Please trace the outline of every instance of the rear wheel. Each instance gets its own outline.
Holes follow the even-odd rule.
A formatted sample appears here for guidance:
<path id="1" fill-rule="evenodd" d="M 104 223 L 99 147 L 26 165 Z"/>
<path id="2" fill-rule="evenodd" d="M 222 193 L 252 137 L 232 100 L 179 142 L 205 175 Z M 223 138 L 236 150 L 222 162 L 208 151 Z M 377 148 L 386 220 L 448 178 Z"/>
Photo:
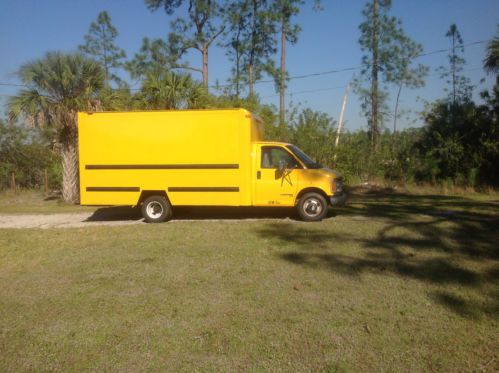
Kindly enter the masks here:
<path id="1" fill-rule="evenodd" d="M 328 211 L 328 205 L 325 198 L 321 194 L 312 192 L 303 195 L 299 200 L 297 207 L 298 213 L 302 220 L 307 221 L 319 221 L 323 219 L 326 215 Z"/>
<path id="2" fill-rule="evenodd" d="M 173 211 L 172 212 L 172 207 L 168 200 L 163 196 L 158 195 L 154 195 L 145 199 L 142 204 L 141 209 L 142 215 L 147 222 L 152 223 L 158 223 L 166 221 L 171 219 Z"/>

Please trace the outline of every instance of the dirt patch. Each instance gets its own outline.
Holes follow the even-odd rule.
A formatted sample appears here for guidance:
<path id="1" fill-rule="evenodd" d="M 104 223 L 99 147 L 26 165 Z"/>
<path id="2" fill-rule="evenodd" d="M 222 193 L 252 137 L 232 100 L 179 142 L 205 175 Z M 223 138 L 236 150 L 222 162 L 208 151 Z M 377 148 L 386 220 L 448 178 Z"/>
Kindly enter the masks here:
<path id="1" fill-rule="evenodd" d="M 101 221 L 92 221 L 93 212 L 83 212 L 81 213 L 68 213 L 46 214 L 0 214 L 0 228 L 40 228 L 44 229 L 51 228 L 73 228 L 97 226 L 104 226 L 142 224 L 142 220 L 123 220 Z"/>

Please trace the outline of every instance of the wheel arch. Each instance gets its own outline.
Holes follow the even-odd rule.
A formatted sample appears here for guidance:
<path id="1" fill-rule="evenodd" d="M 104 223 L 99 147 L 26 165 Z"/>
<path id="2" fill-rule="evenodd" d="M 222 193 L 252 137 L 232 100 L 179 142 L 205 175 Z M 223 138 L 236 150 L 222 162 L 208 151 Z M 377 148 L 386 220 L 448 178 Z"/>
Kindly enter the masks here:
<path id="1" fill-rule="evenodd" d="M 323 196 L 328 204 L 329 204 L 329 197 L 322 189 L 315 187 L 310 187 L 302 189 L 298 194 L 295 200 L 295 207 L 298 203 L 298 202 L 302 196 L 308 193 L 317 193 Z"/>
<path id="2" fill-rule="evenodd" d="M 157 195 L 165 197 L 168 201 L 170 203 L 171 203 L 165 190 L 142 190 L 137 203 L 136 206 L 137 206 L 141 205 L 144 200 L 149 197 L 155 195 Z"/>

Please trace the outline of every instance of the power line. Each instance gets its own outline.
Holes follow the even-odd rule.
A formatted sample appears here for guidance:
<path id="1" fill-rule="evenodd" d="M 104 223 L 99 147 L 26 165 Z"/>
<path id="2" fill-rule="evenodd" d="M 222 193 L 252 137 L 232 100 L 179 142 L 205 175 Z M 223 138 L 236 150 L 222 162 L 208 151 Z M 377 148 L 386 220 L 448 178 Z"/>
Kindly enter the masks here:
<path id="1" fill-rule="evenodd" d="M 435 54 L 446 52 L 451 50 L 453 48 L 446 48 L 448 49 L 444 49 L 436 50 L 420 54 L 415 57 L 417 58 Z M 463 44 L 463 48 L 465 47 L 483 44 L 487 42 L 488 41 L 482 40 L 481 41 L 477 41 L 468 43 L 467 44 Z"/>
<path id="2" fill-rule="evenodd" d="M 367 65 L 363 65 L 361 66 L 351 67 L 321 72 L 307 74 L 294 76 L 287 78 L 288 82 L 290 80 L 302 79 L 311 77 L 318 76 L 333 74 L 343 72 L 357 70 Z M 235 83 L 228 83 L 230 84 L 218 85 L 211 85 L 210 88 L 223 88 L 230 87 L 235 85 Z M 275 83 L 275 79 L 268 79 L 266 80 L 258 80 L 254 82 L 254 84 L 269 83 Z M 248 85 L 249 83 L 244 82 L 239 85 Z"/>
<path id="3" fill-rule="evenodd" d="M 362 64 L 362 65 L 343 68 L 325 71 L 306 74 L 293 76 L 288 78 L 287 81 L 306 78 L 320 76 L 335 74 L 343 72 L 359 70 L 360 69 L 370 66 L 370 64 Z M 431 55 L 447 52 L 451 50 L 451 48 L 447 48 L 445 49 L 440 49 L 416 55 L 415 58 L 418 58 Z M 5 86 L 22 87 L 29 88 L 29 86 L 23 84 L 13 83 L 0 82 L 0 86 Z M 231 87 L 235 85 L 235 83 L 228 83 L 230 84 L 216 85 L 211 85 L 208 87 L 216 89 Z M 469 43 L 463 45 L 463 47 L 473 46 L 483 44 L 487 42 L 486 40 L 482 40 Z M 271 83 L 275 83 L 275 79 L 268 79 L 264 80 L 256 80 L 253 84 Z M 142 88 L 128 88 L 131 90 L 139 90 Z M 239 85 L 248 85 L 249 83 L 244 82 Z"/>
<path id="4" fill-rule="evenodd" d="M 299 91 L 286 93 L 286 96 L 291 96 L 300 94 L 311 93 L 341 89 L 346 87 L 346 85 L 341 86 L 331 87 L 327 88 L 315 89 Z M 464 69 L 463 68 L 462 72 L 474 71 L 478 70 L 482 70 L 482 67 L 474 67 L 476 68 Z M 272 94 L 274 95 L 269 95 L 263 96 L 260 98 L 266 98 L 277 97 L 280 95 L 278 94 Z M 426 75 L 429 77 L 437 76 L 439 76 L 442 74 L 439 72 L 434 73 Z"/>
<path id="5" fill-rule="evenodd" d="M 291 92 L 286 93 L 286 96 L 290 96 L 309 93 L 314 93 L 318 92 L 335 90 L 344 88 L 347 86 L 345 85 L 341 86 L 339 86 L 324 88 L 306 90 Z M 473 71 L 482 70 L 482 67 L 474 67 L 476 68 L 464 69 L 463 68 L 462 72 L 466 72 Z M 278 94 L 274 94 L 272 95 L 266 95 L 261 97 L 262 99 L 264 98 L 268 98 L 277 97 L 280 95 Z M 438 72 L 434 72 L 436 73 L 428 74 L 427 77 L 429 77 L 439 76 L 443 73 Z M 0 96 L 7 97 L 16 97 L 15 95 L 9 94 L 4 94 L 0 93 Z"/>
<path id="6" fill-rule="evenodd" d="M 22 84 L 8 83 L 0 83 L 0 86 L 8 86 L 23 87 L 27 87 L 27 86 Z"/>
<path id="7" fill-rule="evenodd" d="M 338 73 L 358 70 L 370 66 L 370 64 L 361 64 L 363 65 L 352 67 L 347 67 L 345 68 L 326 71 L 294 76 L 288 78 L 287 80 L 303 79 L 305 78 L 318 76 L 329 75 Z M 419 54 L 414 57 L 418 58 L 431 55 L 436 54 L 447 52 L 451 50 L 451 48 L 447 48 L 445 49 L 441 49 Z M 482 44 L 487 42 L 484 40 L 468 43 L 463 45 L 463 49 L 465 47 L 477 45 Z M 235 83 L 229 83 L 231 84 L 219 85 L 215 85 L 209 86 L 212 88 L 223 88 L 230 87 L 235 85 Z M 275 83 L 275 80 L 271 79 L 266 80 L 258 80 L 254 82 L 254 84 L 267 83 Z M 250 83 L 240 83 L 240 85 L 247 85 Z"/>
<path id="8" fill-rule="evenodd" d="M 317 92 L 334 90 L 341 89 L 346 87 L 344 84 L 343 86 L 339 86 L 326 88 L 316 89 L 307 90 L 292 92 L 286 93 L 286 96 L 290 96 L 307 93 L 312 93 Z M 273 94 L 275 95 L 269 95 L 263 96 L 260 98 L 265 98 L 276 97 L 280 95 L 278 94 Z"/>

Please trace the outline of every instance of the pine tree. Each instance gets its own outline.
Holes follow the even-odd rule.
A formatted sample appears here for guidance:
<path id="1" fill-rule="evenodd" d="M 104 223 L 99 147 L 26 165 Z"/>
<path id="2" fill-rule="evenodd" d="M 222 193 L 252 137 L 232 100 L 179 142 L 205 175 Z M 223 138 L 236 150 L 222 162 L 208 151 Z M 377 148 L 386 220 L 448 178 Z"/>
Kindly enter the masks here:
<path id="1" fill-rule="evenodd" d="M 91 23 L 88 33 L 84 36 L 85 44 L 79 46 L 78 49 L 89 57 L 94 59 L 100 63 L 105 75 L 105 83 L 108 87 L 110 81 L 114 81 L 120 83 L 121 81 L 117 75 L 112 71 L 122 66 L 121 60 L 126 57 L 124 50 L 115 45 L 115 40 L 118 35 L 117 29 L 112 25 L 110 16 L 105 10 L 98 14 L 96 21 Z"/>
<path id="2" fill-rule="evenodd" d="M 280 63 L 280 67 L 278 72 L 278 76 L 276 80 L 278 84 L 280 99 L 279 111 L 280 125 L 283 125 L 285 120 L 285 105 L 286 75 L 286 50 L 287 42 L 294 44 L 298 41 L 298 35 L 301 30 L 300 26 L 292 23 L 292 18 L 298 14 L 301 6 L 305 3 L 304 0 L 275 0 L 273 5 L 275 18 L 280 35 L 280 44 L 281 50 Z"/>
<path id="3" fill-rule="evenodd" d="M 157 38 L 152 40 L 146 37 L 142 40 L 142 45 L 138 53 L 135 54 L 133 59 L 125 63 L 125 68 L 130 74 L 133 79 L 142 79 L 151 74 L 159 74 L 164 71 L 168 71 L 176 69 L 180 69 L 201 72 L 202 70 L 190 66 L 186 63 L 179 62 L 184 51 L 172 40 L 168 42 L 162 39 Z"/>
<path id="4" fill-rule="evenodd" d="M 471 99 L 472 87 L 470 79 L 463 75 L 462 72 L 466 63 L 464 56 L 464 42 L 456 24 L 451 24 L 445 36 L 449 39 L 450 45 L 450 52 L 448 56 L 449 66 L 445 67 L 441 66 L 439 70 L 441 73 L 441 77 L 445 79 L 450 86 L 449 93 L 449 98 L 453 104 L 457 103 L 459 101 L 467 101 Z"/>
<path id="5" fill-rule="evenodd" d="M 391 5 L 391 0 L 370 0 L 365 6 L 362 13 L 365 20 L 359 25 L 360 33 L 359 43 L 363 53 L 362 60 L 363 68 L 361 72 L 361 76 L 357 78 L 354 87 L 362 102 L 362 108 L 367 118 L 372 148 L 375 153 L 378 149 L 378 138 L 383 123 L 386 119 L 388 111 L 387 106 L 388 92 L 379 84 L 397 84 L 401 86 L 412 86 L 422 84 L 422 78 L 425 74 L 426 68 L 421 65 L 415 68 L 410 67 L 412 62 L 422 50 L 420 45 L 416 43 L 406 36 L 400 20 L 388 15 Z"/>
<path id="6" fill-rule="evenodd" d="M 256 80 L 260 78 L 262 73 L 268 64 L 271 57 L 276 52 L 275 27 L 269 7 L 269 2 L 266 0 L 240 0 L 231 3 L 226 14 L 227 22 L 230 26 L 226 29 L 224 46 L 228 48 L 227 53 L 229 57 L 234 64 L 233 73 L 233 81 L 235 86 L 236 96 L 239 96 L 241 82 L 247 83 L 249 91 L 249 96 L 254 96 L 254 85 Z"/>
<path id="7" fill-rule="evenodd" d="M 182 18 L 177 18 L 171 23 L 171 27 L 174 31 L 170 33 L 168 42 L 172 45 L 177 52 L 175 58 L 180 58 L 190 49 L 194 49 L 200 52 L 202 56 L 202 68 L 197 70 L 201 71 L 205 88 L 208 89 L 208 55 L 209 49 L 215 40 L 221 35 L 224 30 L 224 25 L 218 25 L 218 21 L 222 11 L 221 7 L 218 1 L 214 0 L 145 0 L 146 5 L 152 12 L 162 8 L 170 15 L 174 13 L 182 4 L 187 3 L 188 19 Z M 186 68 L 185 64 L 184 66 L 177 66 L 181 68 Z"/>

